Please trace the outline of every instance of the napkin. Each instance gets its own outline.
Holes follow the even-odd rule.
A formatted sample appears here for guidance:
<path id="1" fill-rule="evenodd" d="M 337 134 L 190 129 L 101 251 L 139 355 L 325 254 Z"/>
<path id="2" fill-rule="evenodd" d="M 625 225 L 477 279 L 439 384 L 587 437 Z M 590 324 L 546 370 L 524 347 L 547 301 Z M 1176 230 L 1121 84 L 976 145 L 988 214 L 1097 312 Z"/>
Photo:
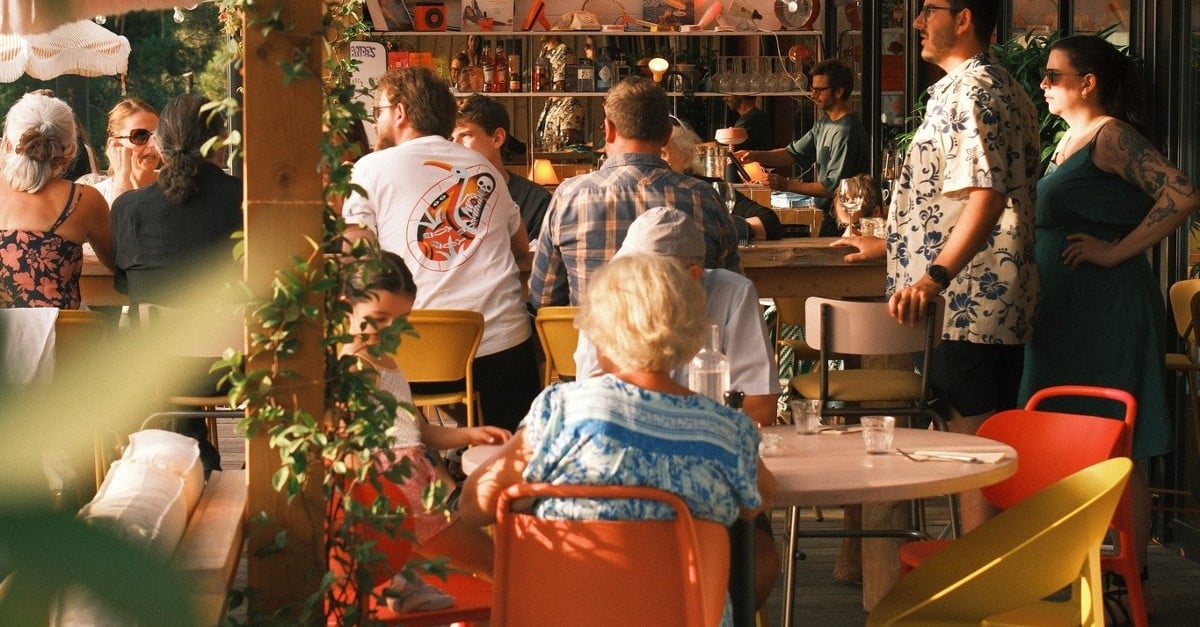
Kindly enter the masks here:
<path id="1" fill-rule="evenodd" d="M 952 450 L 917 450 L 910 453 L 914 456 L 921 456 L 934 459 L 944 459 L 950 461 L 957 461 L 987 463 L 997 463 L 1005 457 L 1005 452 L 999 452 L 957 451 Z"/>
<path id="2" fill-rule="evenodd" d="M 827 434 L 838 435 L 848 433 L 857 433 L 861 431 L 861 426 L 854 425 L 852 426 L 823 426 L 818 429 L 818 433 L 823 434 Z"/>

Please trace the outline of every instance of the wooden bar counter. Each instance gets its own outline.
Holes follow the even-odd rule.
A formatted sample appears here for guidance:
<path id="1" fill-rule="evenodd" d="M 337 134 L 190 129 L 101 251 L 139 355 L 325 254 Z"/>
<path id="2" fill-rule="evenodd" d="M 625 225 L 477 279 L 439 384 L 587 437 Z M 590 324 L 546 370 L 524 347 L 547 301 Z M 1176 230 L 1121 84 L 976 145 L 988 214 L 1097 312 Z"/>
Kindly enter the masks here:
<path id="1" fill-rule="evenodd" d="M 843 257 L 855 250 L 847 246 L 830 247 L 835 238 L 790 238 L 780 240 L 760 242 L 739 249 L 744 274 L 753 281 L 760 297 L 800 297 L 820 296 L 834 298 L 883 296 L 885 281 L 885 263 L 882 259 L 853 263 L 845 262 Z"/>
<path id="2" fill-rule="evenodd" d="M 130 304 L 128 297 L 115 289 L 113 273 L 93 256 L 85 255 L 80 278 L 80 288 L 82 304 L 91 307 L 121 306 Z"/>

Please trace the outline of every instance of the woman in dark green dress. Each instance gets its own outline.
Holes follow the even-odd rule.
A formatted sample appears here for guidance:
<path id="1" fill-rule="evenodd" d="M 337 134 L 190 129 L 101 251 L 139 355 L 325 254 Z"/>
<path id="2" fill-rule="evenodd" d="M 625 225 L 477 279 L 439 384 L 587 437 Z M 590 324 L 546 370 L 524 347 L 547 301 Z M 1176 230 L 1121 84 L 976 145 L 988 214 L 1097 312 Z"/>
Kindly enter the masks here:
<path id="1" fill-rule="evenodd" d="M 1082 384 L 1124 389 L 1137 397 L 1138 411 L 1132 455 L 1140 460 L 1170 451 L 1171 421 L 1165 394 L 1164 335 L 1165 316 L 1164 299 L 1145 252 L 1178 229 L 1200 205 L 1200 197 L 1191 181 L 1160 154 L 1139 131 L 1141 86 L 1128 59 L 1105 40 L 1092 36 L 1071 36 L 1052 44 L 1041 87 L 1051 112 L 1063 118 L 1069 126 L 1037 187 L 1035 254 L 1040 282 L 1040 297 L 1032 341 L 1027 346 L 1020 403 L 1038 390 L 1051 385 Z M 1148 522 L 1136 526 L 1149 532 L 1149 501 L 1144 472 L 1134 472 L 1134 512 Z M 1115 408 L 1079 400 L 1044 404 L 1043 408 L 1097 415 L 1113 415 Z M 1139 542 L 1140 556 L 1144 565 L 1145 542 Z"/>

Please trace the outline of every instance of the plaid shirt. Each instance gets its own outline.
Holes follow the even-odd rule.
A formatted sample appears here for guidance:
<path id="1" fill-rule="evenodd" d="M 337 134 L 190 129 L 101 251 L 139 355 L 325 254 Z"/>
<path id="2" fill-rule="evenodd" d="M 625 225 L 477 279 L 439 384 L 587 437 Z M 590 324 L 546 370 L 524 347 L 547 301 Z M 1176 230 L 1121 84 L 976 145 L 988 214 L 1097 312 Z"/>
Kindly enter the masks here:
<path id="1" fill-rule="evenodd" d="M 648 209 L 661 206 L 672 207 L 694 215 L 704 234 L 706 246 L 705 266 L 741 272 L 734 224 L 712 187 L 703 181 L 672 171 L 659 156 L 641 153 L 610 156 L 597 172 L 568 179 L 559 186 L 552 199 L 537 244 L 529 288 L 531 307 L 578 304 L 585 289 L 589 275 L 614 256 L 634 219 Z"/>

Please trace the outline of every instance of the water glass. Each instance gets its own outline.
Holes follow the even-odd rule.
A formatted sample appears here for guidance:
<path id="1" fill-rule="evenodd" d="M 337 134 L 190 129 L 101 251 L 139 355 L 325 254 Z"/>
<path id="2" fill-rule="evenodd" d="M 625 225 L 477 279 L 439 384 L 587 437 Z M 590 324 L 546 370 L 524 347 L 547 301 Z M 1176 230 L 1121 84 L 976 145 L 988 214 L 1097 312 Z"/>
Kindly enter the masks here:
<path id="1" fill-rule="evenodd" d="M 865 416 L 861 420 L 862 433 L 867 454 L 887 454 L 891 452 L 894 437 L 895 421 L 894 416 Z"/>
<path id="2" fill-rule="evenodd" d="M 790 401 L 793 423 L 798 434 L 814 434 L 818 432 L 821 426 L 821 401 L 817 399 L 798 399 Z"/>

